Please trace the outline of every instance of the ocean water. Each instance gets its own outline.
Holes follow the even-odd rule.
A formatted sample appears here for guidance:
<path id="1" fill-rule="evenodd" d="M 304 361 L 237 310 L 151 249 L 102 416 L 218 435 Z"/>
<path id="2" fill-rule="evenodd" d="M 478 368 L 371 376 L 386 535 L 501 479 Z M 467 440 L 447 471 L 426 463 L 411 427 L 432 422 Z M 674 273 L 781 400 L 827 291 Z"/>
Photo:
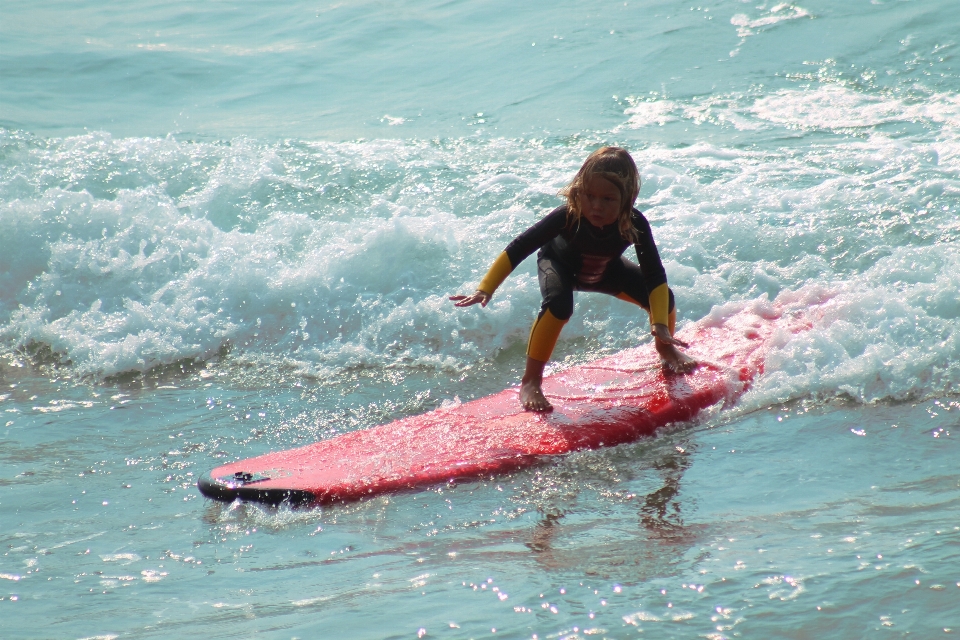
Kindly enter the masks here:
<path id="1" fill-rule="evenodd" d="M 553 2 L 133 2 L 6 2 L 0 29 L 0 637 L 9 638 L 697 638 L 951 637 L 960 633 L 960 10 L 955 0 Z M 289 448 L 501 390 L 519 379 L 528 328 L 540 302 L 533 259 L 518 268 L 486 309 L 454 310 L 446 296 L 471 290 L 505 244 L 550 209 L 586 155 L 602 143 L 629 147 L 644 180 L 638 204 L 650 219 L 685 326 L 718 307 L 827 294 L 833 302 L 814 327 L 769 353 L 765 374 L 736 405 L 627 446 L 573 454 L 511 475 L 310 510 L 214 503 L 197 494 L 197 476 L 226 461 Z M 644 318 L 617 300 L 584 293 L 555 353 L 555 369 L 649 341 Z"/>

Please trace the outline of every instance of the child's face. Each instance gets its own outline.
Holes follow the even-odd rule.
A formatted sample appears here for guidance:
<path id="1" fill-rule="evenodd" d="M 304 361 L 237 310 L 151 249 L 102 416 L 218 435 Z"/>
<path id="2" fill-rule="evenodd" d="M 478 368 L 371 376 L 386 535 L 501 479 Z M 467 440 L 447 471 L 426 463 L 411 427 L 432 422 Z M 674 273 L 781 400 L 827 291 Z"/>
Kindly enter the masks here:
<path id="1" fill-rule="evenodd" d="M 579 193 L 579 204 L 581 213 L 593 226 L 602 227 L 612 224 L 617 221 L 620 213 L 620 202 L 621 198 L 619 189 L 607 179 L 597 176 L 590 176 L 584 182 L 583 187 Z"/>

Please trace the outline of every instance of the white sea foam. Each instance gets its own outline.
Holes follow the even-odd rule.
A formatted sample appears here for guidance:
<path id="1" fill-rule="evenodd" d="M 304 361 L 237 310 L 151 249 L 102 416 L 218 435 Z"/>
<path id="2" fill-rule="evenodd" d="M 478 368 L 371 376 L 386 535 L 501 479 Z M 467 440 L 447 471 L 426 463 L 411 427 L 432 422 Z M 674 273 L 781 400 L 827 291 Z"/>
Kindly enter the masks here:
<path id="1" fill-rule="evenodd" d="M 594 143 L 551 146 L 537 140 L 374 141 L 261 143 L 241 138 L 227 144 L 155 139 L 118 139 L 98 133 L 63 140 L 5 139 L 13 161 L 0 182 L 3 286 L 3 347 L 9 351 L 46 344 L 80 374 L 102 376 L 212 358 L 226 347 L 235 361 L 273 362 L 301 375 L 329 376 L 351 366 L 420 367 L 456 370 L 523 341 L 540 299 L 532 258 L 507 280 L 486 309 L 454 310 L 446 296 L 473 288 L 493 258 L 512 238 L 560 201 L 556 194 Z M 759 400 L 841 392 L 866 400 L 942 391 L 959 379 L 946 362 L 955 357 L 957 242 L 956 196 L 960 193 L 960 146 L 952 123 L 958 103 L 951 96 L 936 96 L 914 112 L 937 134 L 905 139 L 877 133 L 819 144 L 748 148 L 699 143 L 679 149 L 654 144 L 634 152 L 644 183 L 639 206 L 648 212 L 685 322 L 704 316 L 716 305 L 823 285 L 837 289 L 837 308 L 850 317 L 824 318 L 821 330 L 784 345 L 771 356 L 766 379 L 754 392 Z M 777 126 L 806 129 L 876 127 L 901 119 L 908 103 L 835 85 L 751 95 L 635 104 L 627 128 L 670 117 L 732 128 Z M 646 333 L 640 315 L 617 300 L 587 295 L 564 333 L 564 339 L 588 338 L 597 350 L 624 348 Z M 891 332 L 891 323 L 908 323 L 913 332 Z"/>
<path id="2" fill-rule="evenodd" d="M 872 94 L 863 92 L 839 82 L 828 82 L 811 88 L 778 90 L 758 97 L 747 94 L 713 95 L 683 103 L 671 100 L 644 100 L 632 97 L 627 100 L 632 104 L 623 112 L 630 118 L 617 129 L 638 129 L 678 121 L 689 121 L 695 124 L 711 123 L 722 126 L 731 126 L 741 131 L 765 130 L 773 126 L 795 129 L 834 131 L 867 130 L 886 125 L 922 124 L 932 130 L 948 127 L 948 131 L 960 126 L 960 96 L 949 93 L 935 93 L 906 97 L 890 94 Z"/>
<path id="3" fill-rule="evenodd" d="M 746 14 L 736 14 L 730 19 L 730 23 L 737 27 L 737 35 L 741 37 L 753 36 L 758 31 L 785 21 L 812 17 L 809 11 L 800 7 L 786 3 L 780 3 L 775 5 L 759 17 L 752 17 Z"/>
<path id="4" fill-rule="evenodd" d="M 505 174 L 494 165 L 486 171 L 459 172 L 441 183 L 423 173 L 451 171 L 444 163 L 457 160 L 456 153 L 430 158 L 425 146 L 375 142 L 368 145 L 321 145 L 293 160 L 286 149 L 238 141 L 228 148 L 147 140 L 141 144 L 95 136 L 63 141 L 55 151 L 61 171 L 75 175 L 74 165 L 84 162 L 92 145 L 104 151 L 103 164 L 144 156 L 141 166 L 181 161 L 201 167 L 199 176 L 169 175 L 166 183 L 119 190 L 99 197 L 87 189 L 79 192 L 40 185 L 37 196 L 9 201 L 3 215 L 6 284 L 21 296 L 3 298 L 10 320 L 4 335 L 20 344 L 45 343 L 71 361 L 79 371 L 101 375 L 150 368 L 188 358 L 208 358 L 226 343 L 247 351 L 341 355 L 343 363 L 355 363 L 383 350 L 414 349 L 439 316 L 456 326 L 444 299 L 430 291 L 452 292 L 476 276 L 448 278 L 464 268 L 462 253 L 482 250 L 485 260 L 498 249 L 488 244 L 490 222 L 520 229 L 533 213 L 510 208 L 510 200 L 540 199 L 560 185 L 543 188 L 541 176 Z M 506 207 L 465 223 L 450 212 L 460 200 L 480 197 Z M 291 159 L 301 167 L 317 163 L 324 170 L 302 178 L 289 165 Z M 423 354 L 436 354 L 432 347 L 460 342 L 449 328 Z M 100 167 L 83 167 L 77 180 L 91 180 Z M 271 198 L 279 192 L 280 198 L 312 199 L 308 206 Z M 412 157 L 402 164 L 395 150 Z"/>
<path id="5" fill-rule="evenodd" d="M 135 553 L 117 553 L 113 554 L 103 554 L 99 557 L 105 562 L 119 562 L 122 564 L 129 564 L 140 560 L 141 556 Z"/>
<path id="6" fill-rule="evenodd" d="M 673 112 L 677 109 L 677 105 L 672 101 L 668 100 L 655 100 L 651 101 L 637 101 L 623 112 L 631 117 L 624 126 L 630 128 L 638 128 L 655 125 L 662 125 L 678 118 Z"/>
<path id="7" fill-rule="evenodd" d="M 891 123 L 926 122 L 932 124 L 945 124 L 956 127 L 960 122 L 960 98 L 950 94 L 937 94 L 926 96 L 921 100 L 906 100 L 896 97 L 877 95 L 868 95 L 839 84 L 827 84 L 812 90 L 786 89 L 756 100 L 749 111 L 762 120 L 792 127 L 833 130 L 838 129 L 871 127 Z"/>

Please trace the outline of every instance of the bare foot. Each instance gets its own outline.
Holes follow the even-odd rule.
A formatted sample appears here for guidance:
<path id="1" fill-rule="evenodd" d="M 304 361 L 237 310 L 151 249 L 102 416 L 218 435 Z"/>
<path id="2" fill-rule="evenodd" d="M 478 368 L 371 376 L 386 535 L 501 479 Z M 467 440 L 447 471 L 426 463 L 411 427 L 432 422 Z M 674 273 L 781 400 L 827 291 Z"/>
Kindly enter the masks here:
<path id="1" fill-rule="evenodd" d="M 520 402 L 523 408 L 528 411 L 541 412 L 548 412 L 553 410 L 553 407 L 544 395 L 541 386 L 542 381 L 539 379 L 531 379 L 521 381 L 520 394 Z"/>
<path id="2" fill-rule="evenodd" d="M 655 345 L 663 363 L 667 368 L 676 373 L 685 373 L 691 371 L 697 367 L 699 363 L 693 358 L 682 352 L 674 345 L 665 343 L 658 339 L 655 339 Z"/>
<path id="3" fill-rule="evenodd" d="M 528 356 L 526 361 L 525 370 L 521 380 L 520 395 L 520 402 L 524 410 L 538 412 L 548 412 L 553 410 L 552 406 L 543 394 L 542 387 L 543 374 L 546 362 L 537 360 Z"/>

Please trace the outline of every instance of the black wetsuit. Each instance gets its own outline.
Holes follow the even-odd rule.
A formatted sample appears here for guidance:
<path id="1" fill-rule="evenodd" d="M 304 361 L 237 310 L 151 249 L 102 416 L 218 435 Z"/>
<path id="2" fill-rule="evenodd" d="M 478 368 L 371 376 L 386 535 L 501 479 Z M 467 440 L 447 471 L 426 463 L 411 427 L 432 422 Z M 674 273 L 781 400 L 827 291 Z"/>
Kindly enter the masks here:
<path id="1" fill-rule="evenodd" d="M 634 264 L 621 255 L 631 243 L 622 237 L 616 223 L 598 229 L 582 216 L 578 224 L 567 227 L 567 204 L 555 209 L 509 244 L 505 250 L 513 268 L 538 249 L 538 277 L 543 299 L 541 314 L 548 309 L 559 320 L 569 320 L 573 311 L 573 291 L 595 291 L 615 295 L 624 294 L 643 307 L 649 310 L 649 293 L 667 281 L 666 274 L 656 247 L 649 223 L 640 211 L 633 209 L 633 223 L 637 233 L 637 240 L 634 244 L 639 264 Z M 674 296 L 669 291 L 669 310 L 674 309 Z"/>

